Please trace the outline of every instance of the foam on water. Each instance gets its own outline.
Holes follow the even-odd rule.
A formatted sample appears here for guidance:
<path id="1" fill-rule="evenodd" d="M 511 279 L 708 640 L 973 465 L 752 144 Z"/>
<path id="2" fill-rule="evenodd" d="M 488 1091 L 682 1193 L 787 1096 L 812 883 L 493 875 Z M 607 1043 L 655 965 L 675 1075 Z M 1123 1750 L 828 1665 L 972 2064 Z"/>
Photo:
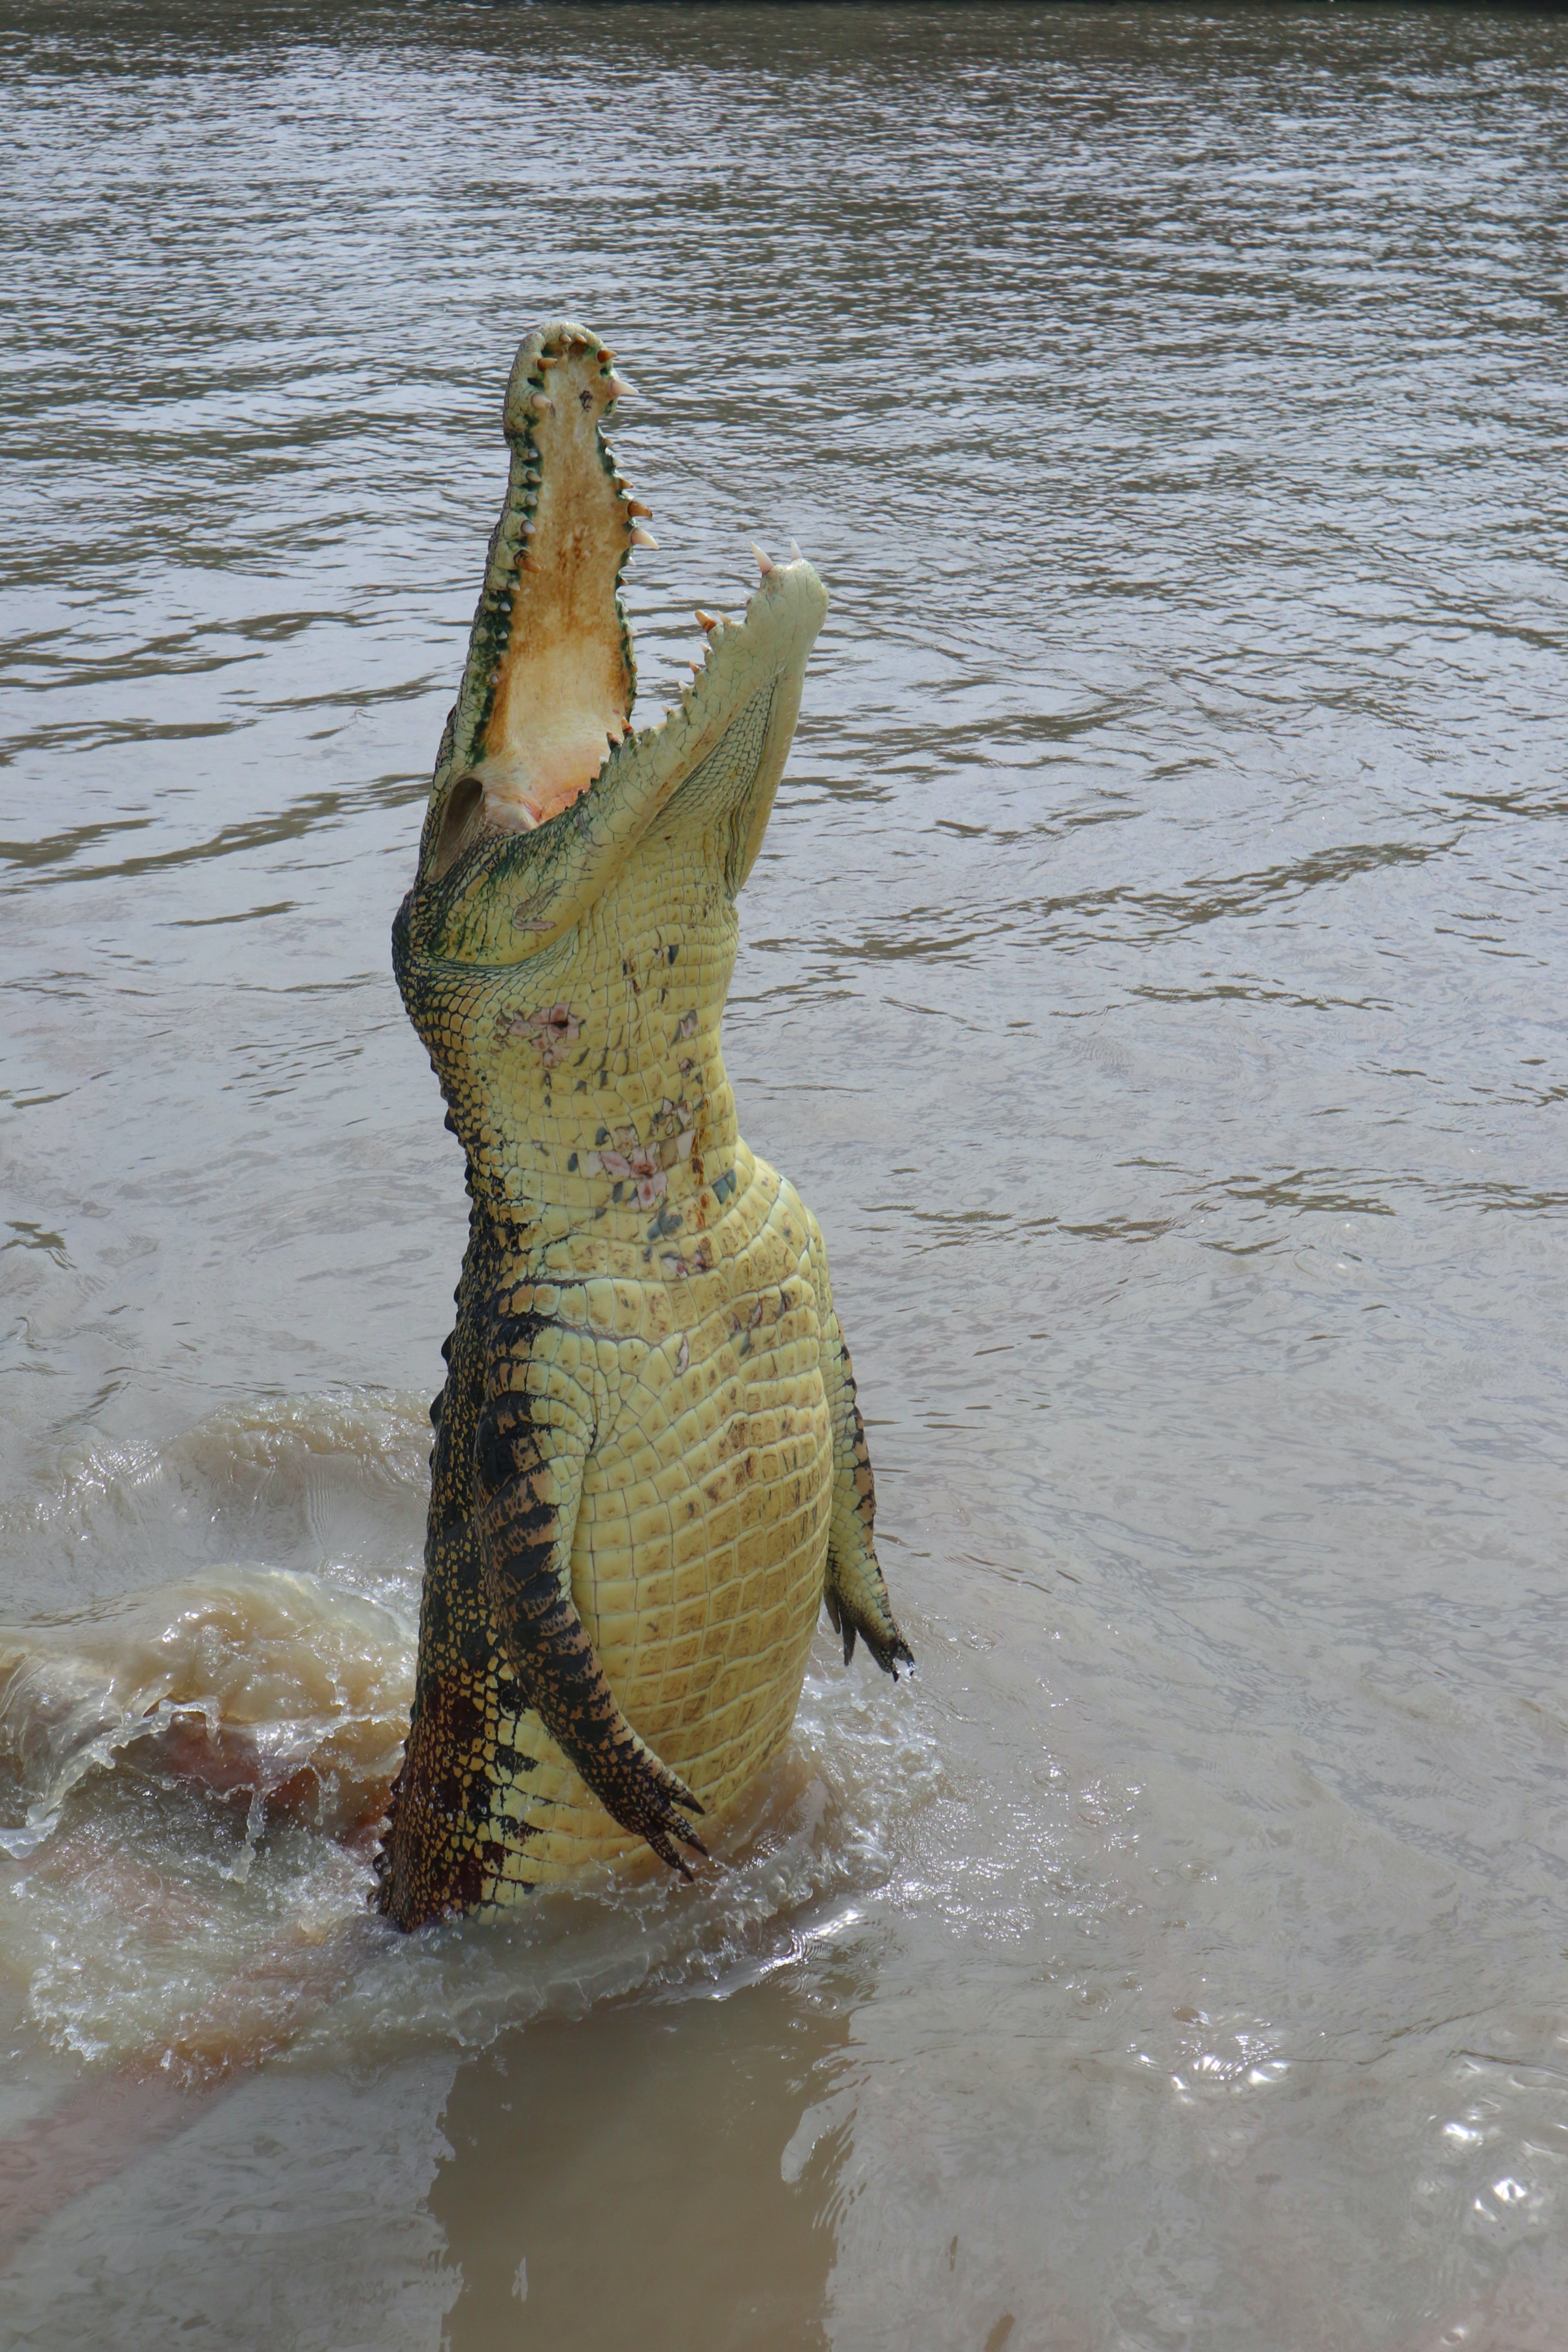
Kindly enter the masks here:
<path id="1" fill-rule="evenodd" d="M 95 1600 L 211 1567 L 227 1558 L 310 1570 L 396 1609 L 416 1600 L 430 1444 L 426 1401 L 406 1392 L 356 1388 L 320 1395 L 269 1397 L 229 1404 L 161 1443 L 59 1443 L 37 1466 L 30 1496 L 0 1510 L 0 1538 L 11 1588 L 57 1594 L 63 1587 Z"/>
<path id="2" fill-rule="evenodd" d="M 20 1824 L 0 1829 L 0 1849 L 24 1859 L 58 1827 L 65 1801 L 93 1769 L 112 1770 L 123 1757 L 156 1780 L 204 1783 L 227 1799 L 247 1798 L 248 1829 L 259 1835 L 270 1815 L 305 1808 L 319 1828 L 341 1834 L 376 1818 L 395 1766 L 412 1685 L 413 1633 L 407 1622 L 374 1602 L 299 1570 L 236 1566 L 110 1602 L 48 1626 L 0 1629 L 0 1766 L 26 1806 Z"/>

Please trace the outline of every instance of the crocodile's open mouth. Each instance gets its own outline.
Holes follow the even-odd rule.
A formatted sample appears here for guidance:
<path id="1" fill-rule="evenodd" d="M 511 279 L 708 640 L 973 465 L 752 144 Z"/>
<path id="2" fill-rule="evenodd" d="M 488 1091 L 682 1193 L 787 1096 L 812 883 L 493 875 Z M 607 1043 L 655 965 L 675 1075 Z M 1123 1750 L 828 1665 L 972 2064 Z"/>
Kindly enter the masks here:
<path id="1" fill-rule="evenodd" d="M 468 750 L 492 821 L 520 828 L 540 824 L 585 791 L 627 726 L 636 688 L 632 649 L 616 588 L 631 546 L 652 541 L 637 521 L 649 511 L 632 499 L 602 436 L 604 414 L 626 388 L 614 373 L 612 354 L 591 333 L 559 329 L 531 337 L 520 353 L 508 387 L 504 423 L 513 456 L 507 503 L 493 540 L 479 622 L 493 609 L 489 665 L 474 740 Z"/>
<path id="2" fill-rule="evenodd" d="M 629 722 L 637 688 L 633 646 L 618 593 L 620 575 L 633 546 L 657 544 L 641 524 L 649 515 L 616 466 L 602 432 L 606 412 L 629 387 L 615 373 L 613 355 L 595 334 L 566 321 L 536 330 L 521 349 L 509 383 L 503 418 L 512 457 L 506 500 L 492 540 L 455 722 L 452 771 L 433 863 L 438 877 L 482 831 L 528 831 L 563 812 L 591 788 L 623 741 L 635 748 Z M 698 609 L 711 650 L 742 632 Z"/>

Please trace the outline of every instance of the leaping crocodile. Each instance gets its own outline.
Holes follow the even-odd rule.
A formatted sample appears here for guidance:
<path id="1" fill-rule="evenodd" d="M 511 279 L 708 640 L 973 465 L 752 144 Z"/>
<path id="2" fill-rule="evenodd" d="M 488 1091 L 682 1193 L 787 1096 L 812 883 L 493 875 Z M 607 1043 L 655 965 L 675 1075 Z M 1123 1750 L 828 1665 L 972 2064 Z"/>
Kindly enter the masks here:
<path id="1" fill-rule="evenodd" d="M 720 1027 L 737 950 L 736 897 L 756 859 L 796 723 L 805 663 L 828 601 L 809 562 L 769 563 L 739 625 L 702 614 L 707 659 L 664 721 L 634 734 L 635 662 L 618 582 L 647 513 L 611 458 L 602 424 L 624 385 L 601 339 L 570 321 L 551 322 L 522 343 L 503 404 L 510 462 L 458 697 L 440 745 L 413 885 L 394 924 L 394 970 L 466 1154 L 471 1222 L 436 1424 L 416 1696 L 378 1864 L 378 1906 L 399 1927 L 500 1907 L 645 1842 L 689 1879 L 681 1847 L 706 1853 L 690 1816 L 721 1812 L 784 1740 L 797 1706 L 812 1632 L 823 1602 L 850 1659 L 858 1634 L 888 1673 L 913 1658 L 894 1618 L 873 1547 L 873 1474 L 817 1223 L 792 1187 L 740 1140 Z"/>

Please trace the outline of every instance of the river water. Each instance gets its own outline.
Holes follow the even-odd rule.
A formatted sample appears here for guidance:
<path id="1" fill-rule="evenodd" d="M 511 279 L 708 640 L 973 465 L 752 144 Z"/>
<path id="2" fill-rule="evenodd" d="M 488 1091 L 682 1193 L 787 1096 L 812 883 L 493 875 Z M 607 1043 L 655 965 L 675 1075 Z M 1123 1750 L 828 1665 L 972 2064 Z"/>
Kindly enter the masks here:
<path id="1" fill-rule="evenodd" d="M 0 1600 L 0 2339 L 16 2347 L 490 2352 L 494 2347 L 1075 2352 L 1557 2352 L 1568 2336 L 1563 1612 L 1565 1166 L 1563 257 L 1568 24 L 1480 11 L 174 7 L 154 5 L 22 7 L 4 37 L 4 1044 Z M 746 540 L 801 541 L 833 593 L 780 805 L 748 894 L 726 1045 L 744 1133 L 818 1212 L 869 1418 L 889 1575 L 921 1672 L 898 1689 L 819 1643 L 792 1750 L 719 1840 L 724 1865 L 693 1891 L 634 1871 L 493 1927 L 396 1938 L 365 1913 L 366 1845 L 407 1704 L 432 1392 L 465 1226 L 459 1162 L 389 974 L 388 940 L 504 475 L 498 399 L 516 341 L 562 308 L 605 331 L 640 392 L 617 442 L 659 532 L 631 584 L 646 718 L 684 678 L 698 602 L 735 610 L 753 573 Z"/>

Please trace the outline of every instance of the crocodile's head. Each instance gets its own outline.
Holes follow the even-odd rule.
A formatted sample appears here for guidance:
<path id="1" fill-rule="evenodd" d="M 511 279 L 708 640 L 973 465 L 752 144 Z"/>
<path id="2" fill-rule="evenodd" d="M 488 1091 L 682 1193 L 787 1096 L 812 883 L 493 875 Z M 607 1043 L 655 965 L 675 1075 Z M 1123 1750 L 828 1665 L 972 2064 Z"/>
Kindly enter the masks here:
<path id="1" fill-rule="evenodd" d="M 643 516 L 605 445 L 602 420 L 622 387 L 600 339 L 571 322 L 555 322 L 528 338 L 511 372 L 503 415 L 511 459 L 507 496 L 491 543 L 462 684 L 442 742 L 421 841 L 418 873 L 394 926 L 394 962 L 406 1010 L 429 1052 L 479 1197 L 524 1214 L 618 1220 L 635 1206 L 605 1155 L 624 1162 L 639 1216 L 659 1188 L 691 1190 L 690 1216 L 701 1223 L 700 1186 L 720 1181 L 735 1140 L 719 1034 L 738 933 L 732 902 L 760 848 L 796 721 L 805 662 L 827 604 L 820 581 L 802 558 L 763 569 L 742 621 L 731 625 L 704 615 L 707 657 L 676 707 L 654 726 L 631 733 L 635 666 L 617 583 Z"/>
<path id="2" fill-rule="evenodd" d="M 768 698 L 743 830 L 724 882 L 736 890 L 757 853 L 797 717 L 805 661 L 827 604 L 819 579 L 802 558 L 777 566 L 763 556 L 763 577 L 741 624 L 698 613 L 707 636 L 706 658 L 677 705 L 655 726 L 632 733 L 636 663 L 618 583 L 632 547 L 653 542 L 604 436 L 604 418 L 625 386 L 602 340 L 569 320 L 538 328 L 517 353 L 502 413 L 511 456 L 507 497 L 491 541 L 462 685 L 441 746 L 421 842 L 418 876 L 400 921 L 407 951 L 494 967 L 540 952 L 574 923 L 685 781 L 709 759 L 738 718 Z"/>

